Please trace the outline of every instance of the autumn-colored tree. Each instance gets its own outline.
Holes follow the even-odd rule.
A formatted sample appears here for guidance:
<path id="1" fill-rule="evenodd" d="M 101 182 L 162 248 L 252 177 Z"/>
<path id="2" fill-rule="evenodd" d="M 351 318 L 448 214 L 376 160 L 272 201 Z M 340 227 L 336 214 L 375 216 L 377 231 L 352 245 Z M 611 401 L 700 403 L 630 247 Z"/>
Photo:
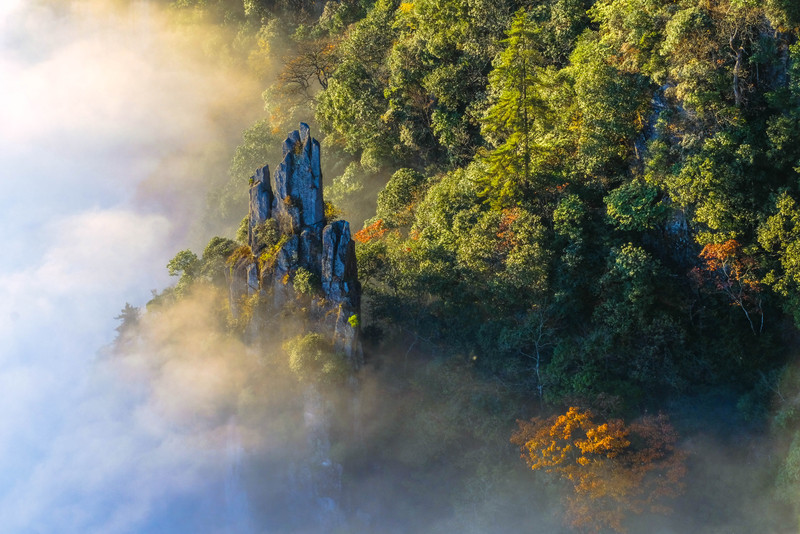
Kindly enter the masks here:
<path id="1" fill-rule="evenodd" d="M 366 243 L 384 236 L 388 230 L 384 225 L 384 221 L 380 218 L 375 221 L 354 234 L 353 237 L 358 243 Z"/>
<path id="2" fill-rule="evenodd" d="M 744 313 L 754 334 L 759 333 L 763 330 L 763 314 L 760 284 L 756 276 L 757 263 L 755 259 L 743 252 L 739 243 L 734 238 L 720 244 L 711 243 L 706 245 L 698 256 L 704 263 L 704 270 L 694 272 L 702 277 L 710 279 L 716 289 L 727 295 L 733 305 L 740 307 Z M 758 329 L 754 324 L 752 315 L 758 315 L 760 319 Z"/>
<path id="3" fill-rule="evenodd" d="M 629 514 L 654 513 L 666 513 L 670 510 L 662 501 L 682 493 L 686 454 L 676 447 L 677 434 L 664 415 L 649 416 L 627 425 L 620 418 L 598 423 L 591 411 L 570 407 L 566 414 L 517 422 L 520 428 L 511 436 L 511 442 L 520 447 L 522 457 L 533 470 L 542 470 L 570 483 L 573 490 L 566 503 L 566 521 L 572 526 L 582 530 L 598 532 L 608 528 L 618 532 L 627 532 L 623 522 Z"/>

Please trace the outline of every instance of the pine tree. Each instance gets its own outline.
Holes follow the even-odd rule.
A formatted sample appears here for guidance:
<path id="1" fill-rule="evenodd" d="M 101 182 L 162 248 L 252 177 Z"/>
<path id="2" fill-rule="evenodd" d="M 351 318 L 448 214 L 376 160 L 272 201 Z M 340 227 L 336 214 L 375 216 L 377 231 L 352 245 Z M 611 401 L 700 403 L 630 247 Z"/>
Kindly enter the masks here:
<path id="1" fill-rule="evenodd" d="M 541 59 L 536 47 L 538 29 L 524 10 L 519 10 L 515 15 L 507 37 L 504 41 L 505 49 L 496 58 L 494 68 L 489 77 L 490 106 L 482 119 L 482 134 L 494 148 L 482 154 L 487 176 L 484 193 L 496 205 L 507 205 L 532 187 L 535 155 L 537 130 L 541 131 L 546 113 L 546 104 L 540 93 L 541 84 L 538 75 Z"/>

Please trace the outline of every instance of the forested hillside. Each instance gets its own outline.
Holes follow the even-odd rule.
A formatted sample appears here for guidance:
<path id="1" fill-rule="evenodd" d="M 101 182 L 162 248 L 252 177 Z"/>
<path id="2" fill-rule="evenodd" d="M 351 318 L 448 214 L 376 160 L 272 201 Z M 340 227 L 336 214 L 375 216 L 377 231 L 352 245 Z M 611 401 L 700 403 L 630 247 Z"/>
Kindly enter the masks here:
<path id="1" fill-rule="evenodd" d="M 327 218 L 343 217 L 354 225 L 359 278 L 364 290 L 358 322 L 364 337 L 365 373 L 375 378 L 369 431 L 341 459 L 346 473 L 407 477 L 397 490 L 397 507 L 378 505 L 385 531 L 439 531 L 532 532 L 521 488 L 550 481 L 534 508 L 561 501 L 566 531 L 648 531 L 646 516 L 685 508 L 702 496 L 709 513 L 668 519 L 664 532 L 792 532 L 800 519 L 797 497 L 800 486 L 800 373 L 800 4 L 790 0 L 328 0 L 181 0 L 167 3 L 185 25 L 210 23 L 226 29 L 228 38 L 209 43 L 209 51 L 258 74 L 263 81 L 264 118 L 244 132 L 227 177 L 209 196 L 208 216 L 234 235 L 245 211 L 248 178 L 267 162 L 277 161 L 282 140 L 301 121 L 309 122 L 322 144 Z M 154 298 L 151 309 L 185 297 L 194 284 L 224 284 L 248 237 L 242 225 L 236 242 L 215 238 L 201 257 L 182 251 L 169 266 L 181 282 Z M 739 481 L 733 474 L 713 475 L 711 443 L 732 463 L 753 463 L 744 495 L 728 496 L 719 488 Z M 429 527 L 444 505 L 457 519 Z M 739 506 L 757 495 L 759 510 L 747 515 Z M 247 337 L 246 328 L 231 321 L 231 333 Z"/>

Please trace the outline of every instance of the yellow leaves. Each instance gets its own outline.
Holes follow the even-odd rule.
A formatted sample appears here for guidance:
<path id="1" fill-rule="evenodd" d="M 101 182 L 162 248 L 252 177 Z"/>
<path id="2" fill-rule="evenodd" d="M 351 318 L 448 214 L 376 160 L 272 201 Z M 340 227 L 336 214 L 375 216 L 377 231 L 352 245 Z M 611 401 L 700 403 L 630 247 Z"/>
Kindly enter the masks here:
<path id="1" fill-rule="evenodd" d="M 557 417 L 555 423 L 552 427 L 550 435 L 554 437 L 558 436 L 564 439 L 571 439 L 574 432 L 578 429 L 585 430 L 587 424 L 591 415 L 589 412 L 580 413 L 576 407 L 570 407 L 566 414 Z"/>
<path id="2" fill-rule="evenodd" d="M 278 254 L 285 244 L 290 239 L 285 235 L 281 235 L 281 236 L 276 243 L 266 250 L 259 256 L 258 261 L 259 272 L 263 273 L 267 269 L 271 270 L 274 266 L 277 260 Z"/>
<path id="3" fill-rule="evenodd" d="M 226 264 L 232 267 L 238 262 L 243 259 L 247 259 L 252 262 L 254 259 L 252 252 L 249 246 L 244 245 L 237 248 L 226 260 Z"/>
<path id="4" fill-rule="evenodd" d="M 396 24 L 399 27 L 404 24 L 408 31 L 413 32 L 417 30 L 418 24 L 418 19 L 417 14 L 413 12 L 415 11 L 415 6 L 414 2 L 401 2 L 398 8 L 398 12 L 402 16 L 398 17 Z"/>
<path id="5" fill-rule="evenodd" d="M 586 432 L 586 439 L 576 441 L 576 444 L 583 454 L 596 454 L 603 455 L 608 458 L 613 458 L 625 450 L 631 444 L 626 438 L 629 432 L 624 426 L 623 422 L 617 419 L 593 428 L 589 428 Z"/>
<path id="6" fill-rule="evenodd" d="M 524 460 L 533 469 L 557 475 L 572 486 L 572 494 L 567 500 L 567 521 L 571 526 L 587 530 L 601 530 L 606 528 L 625 533 L 624 520 L 628 514 L 638 514 L 643 512 L 662 513 L 669 510 L 659 500 L 675 496 L 682 491 L 682 479 L 685 474 L 685 454 L 676 448 L 677 435 L 665 416 L 647 417 L 627 426 L 620 418 L 598 423 L 591 411 L 570 407 L 566 413 L 548 418 L 534 418 L 529 421 L 518 421 L 519 429 L 511 436 L 511 442 L 519 446 Z"/>

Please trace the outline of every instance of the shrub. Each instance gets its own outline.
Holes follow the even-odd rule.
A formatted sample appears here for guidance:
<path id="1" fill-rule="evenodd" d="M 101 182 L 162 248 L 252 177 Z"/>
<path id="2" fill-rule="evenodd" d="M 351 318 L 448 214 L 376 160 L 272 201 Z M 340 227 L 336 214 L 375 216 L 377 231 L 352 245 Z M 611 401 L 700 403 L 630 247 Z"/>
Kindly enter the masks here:
<path id="1" fill-rule="evenodd" d="M 318 292 L 321 287 L 319 280 L 313 273 L 302 267 L 299 267 L 295 273 L 293 282 L 294 288 L 298 293 L 310 296 Z"/>
<path id="2" fill-rule="evenodd" d="M 301 382 L 321 383 L 325 384 L 342 383 L 350 372 L 350 367 L 344 354 L 335 351 L 331 343 L 318 333 L 311 333 L 298 336 L 284 344 L 284 350 L 288 353 L 290 369 Z"/>
<path id="3" fill-rule="evenodd" d="M 360 319 L 358 315 L 354 314 L 348 318 L 348 322 L 354 329 L 359 327 L 360 325 Z"/>

